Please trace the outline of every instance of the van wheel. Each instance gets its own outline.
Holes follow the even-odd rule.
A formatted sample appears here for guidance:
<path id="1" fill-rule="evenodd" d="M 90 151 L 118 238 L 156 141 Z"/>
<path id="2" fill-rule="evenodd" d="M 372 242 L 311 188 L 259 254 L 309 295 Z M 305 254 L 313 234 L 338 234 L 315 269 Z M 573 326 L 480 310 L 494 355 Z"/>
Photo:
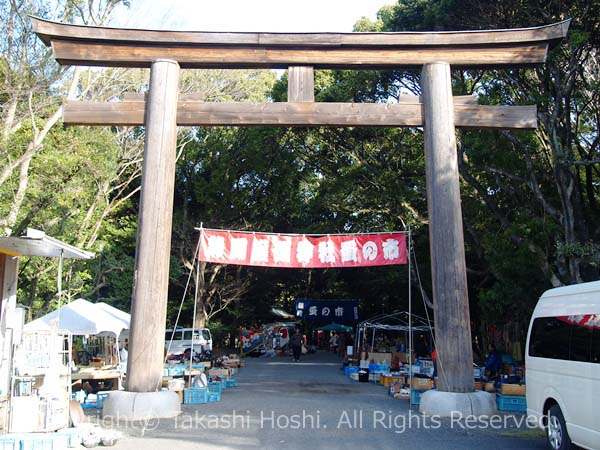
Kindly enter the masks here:
<path id="1" fill-rule="evenodd" d="M 561 410 L 558 405 L 554 405 L 549 409 L 546 431 L 546 435 L 548 446 L 553 450 L 566 450 L 571 449 L 571 440 L 568 434 L 564 418 Z"/>

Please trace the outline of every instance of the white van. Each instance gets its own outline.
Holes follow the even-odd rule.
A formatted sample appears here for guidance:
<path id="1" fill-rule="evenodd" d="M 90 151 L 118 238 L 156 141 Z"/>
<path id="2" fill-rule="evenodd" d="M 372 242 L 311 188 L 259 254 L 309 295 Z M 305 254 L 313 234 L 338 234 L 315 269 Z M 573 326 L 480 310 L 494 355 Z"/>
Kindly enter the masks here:
<path id="1" fill-rule="evenodd" d="M 550 289 L 542 295 L 534 311 L 529 328 L 526 351 L 527 413 L 531 416 L 535 416 L 539 425 L 545 427 L 548 446 L 555 450 L 570 449 L 572 444 L 589 449 L 600 449 L 600 281 Z"/>
<path id="2" fill-rule="evenodd" d="M 172 329 L 167 329 L 165 335 L 165 348 L 168 354 L 178 355 L 183 353 L 187 350 L 192 348 L 192 341 L 194 350 L 197 353 L 202 353 L 205 351 L 212 351 L 212 337 L 209 329 L 205 328 L 176 328 L 174 334 Z"/>

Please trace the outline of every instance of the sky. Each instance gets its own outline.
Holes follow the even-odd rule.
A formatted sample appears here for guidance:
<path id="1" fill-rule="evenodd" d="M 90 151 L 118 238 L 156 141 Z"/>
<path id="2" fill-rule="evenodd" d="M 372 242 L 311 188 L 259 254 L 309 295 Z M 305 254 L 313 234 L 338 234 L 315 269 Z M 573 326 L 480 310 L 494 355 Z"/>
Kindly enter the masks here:
<path id="1" fill-rule="evenodd" d="M 120 13 L 117 26 L 135 28 L 195 31 L 310 32 L 351 32 L 355 23 L 363 16 L 375 21 L 377 11 L 383 6 L 396 3 L 394 0 L 132 0 L 130 10 Z"/>

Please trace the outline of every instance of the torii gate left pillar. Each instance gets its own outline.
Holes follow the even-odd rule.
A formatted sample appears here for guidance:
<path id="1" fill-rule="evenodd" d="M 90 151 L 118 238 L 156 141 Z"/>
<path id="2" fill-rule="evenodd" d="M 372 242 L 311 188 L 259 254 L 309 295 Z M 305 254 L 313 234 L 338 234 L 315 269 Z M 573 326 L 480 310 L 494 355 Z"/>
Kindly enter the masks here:
<path id="1" fill-rule="evenodd" d="M 151 67 L 149 96 L 145 121 L 146 131 L 142 176 L 131 314 L 127 386 L 129 392 L 152 392 L 160 389 L 162 381 L 162 369 L 164 358 L 164 337 L 167 308 L 167 298 L 169 279 L 169 265 L 171 241 L 176 152 L 177 124 L 176 120 L 179 86 L 179 66 L 176 61 L 160 59 L 153 62 Z"/>

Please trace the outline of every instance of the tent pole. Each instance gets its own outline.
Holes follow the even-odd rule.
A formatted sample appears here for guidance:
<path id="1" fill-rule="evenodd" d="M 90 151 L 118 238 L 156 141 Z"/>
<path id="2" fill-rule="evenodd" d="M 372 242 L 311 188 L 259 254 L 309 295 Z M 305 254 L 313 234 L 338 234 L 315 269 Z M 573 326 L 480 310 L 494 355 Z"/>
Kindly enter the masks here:
<path id="1" fill-rule="evenodd" d="M 58 309 L 60 309 L 62 305 L 62 283 L 63 261 L 63 251 L 61 248 L 61 250 L 58 263 L 58 274 L 57 283 L 58 305 Z"/>
<path id="2" fill-rule="evenodd" d="M 409 384 L 411 390 L 412 388 L 412 360 L 413 348 L 412 321 L 412 298 L 411 275 L 412 244 L 411 230 L 409 226 L 408 231 L 408 286 L 409 308 L 409 351 L 408 355 L 409 371 Z M 412 403 L 409 398 L 409 406 L 412 407 Z"/>
<path id="3" fill-rule="evenodd" d="M 375 350 L 374 344 L 375 340 L 376 329 L 374 327 L 373 332 L 372 339 L 371 352 L 374 352 Z"/>
<path id="4" fill-rule="evenodd" d="M 200 262 L 198 256 L 195 261 L 196 269 L 195 285 L 194 302 L 193 314 L 192 331 L 192 338 L 190 352 L 190 363 L 189 361 L 190 369 L 190 383 L 189 387 L 192 387 L 192 382 L 191 384 L 192 376 L 192 369 L 194 349 L 194 337 L 196 329 L 196 314 L 197 310 L 198 290 L 198 282 L 199 278 Z"/>

